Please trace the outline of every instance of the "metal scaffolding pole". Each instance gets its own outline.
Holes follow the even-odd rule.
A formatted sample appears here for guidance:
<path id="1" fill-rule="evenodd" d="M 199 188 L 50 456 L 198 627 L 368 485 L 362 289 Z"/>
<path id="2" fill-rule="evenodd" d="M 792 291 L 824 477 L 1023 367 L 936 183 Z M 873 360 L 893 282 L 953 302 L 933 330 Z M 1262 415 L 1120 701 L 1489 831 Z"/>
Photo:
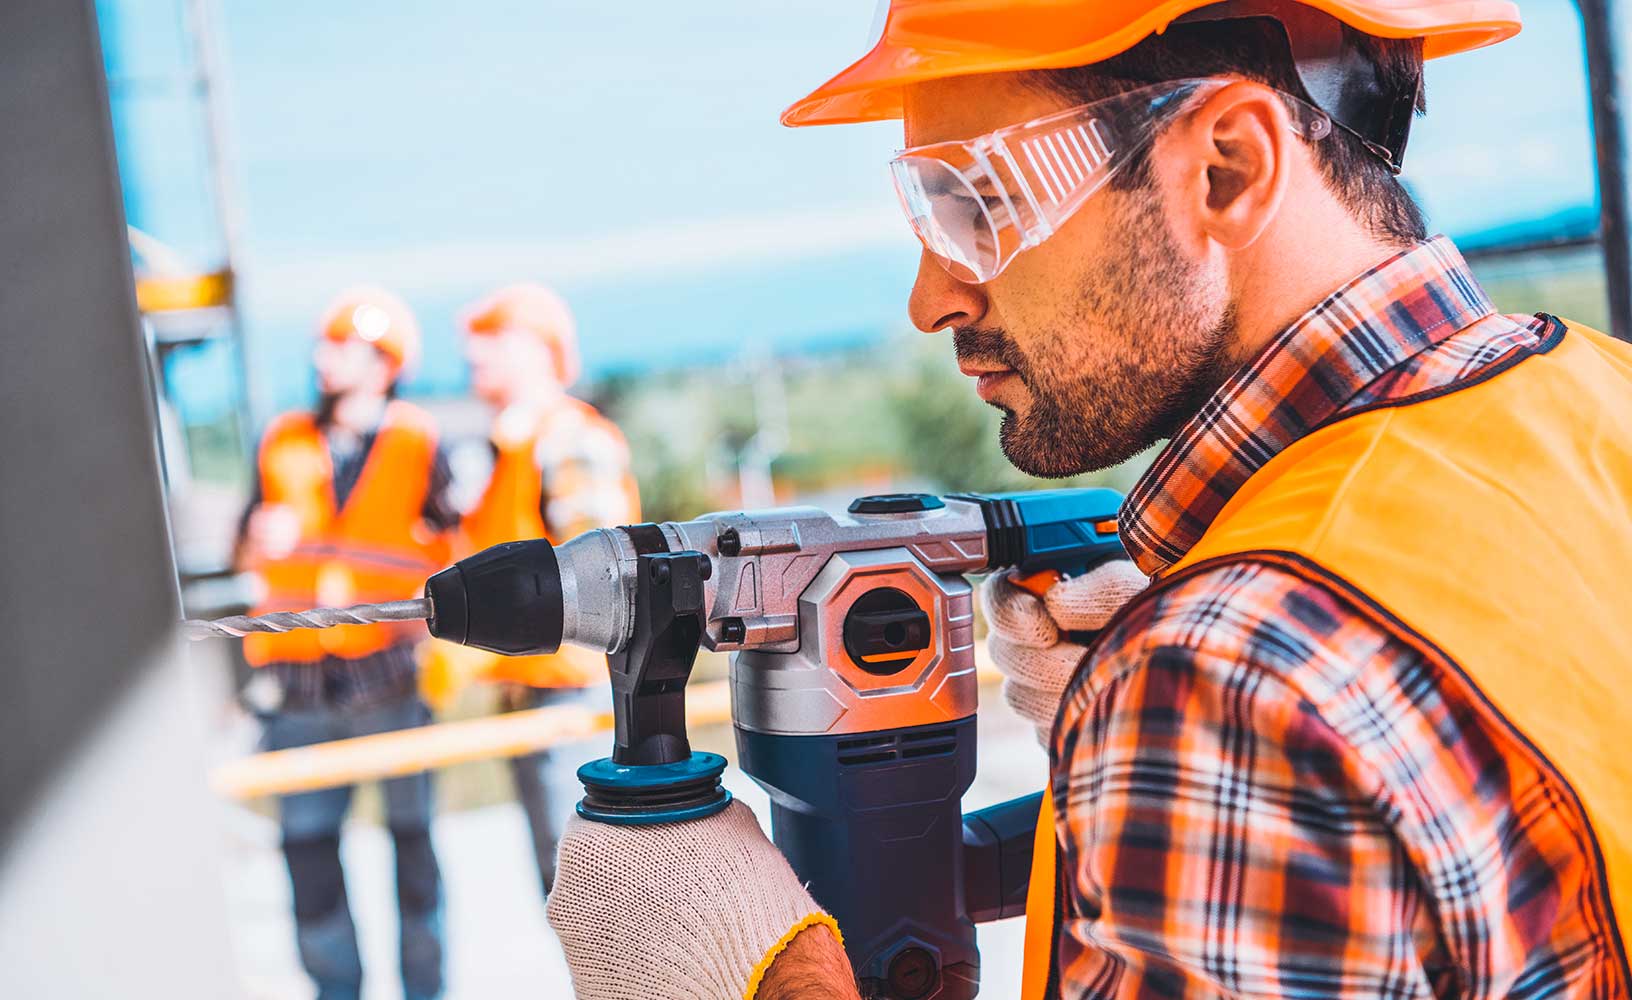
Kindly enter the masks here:
<path id="1" fill-rule="evenodd" d="M 1600 229 L 1612 333 L 1620 339 L 1632 341 L 1632 231 L 1629 227 L 1629 204 L 1628 135 L 1621 109 L 1628 81 L 1622 46 L 1621 17 L 1617 0 L 1577 0 L 1583 23 L 1601 210 Z"/>
<path id="2" fill-rule="evenodd" d="M 192 42 L 197 74 L 196 85 L 203 107 L 204 127 L 215 215 L 221 229 L 226 269 L 236 278 L 242 231 L 242 211 L 229 154 L 229 128 L 223 92 L 216 0 L 187 0 L 184 12 L 184 24 Z M 234 372 L 241 398 L 238 411 L 239 435 L 245 459 L 253 458 L 256 446 L 255 421 L 259 413 L 257 388 L 249 370 L 247 346 L 238 299 L 239 293 L 235 279 L 229 297 L 230 333 L 234 348 Z"/>

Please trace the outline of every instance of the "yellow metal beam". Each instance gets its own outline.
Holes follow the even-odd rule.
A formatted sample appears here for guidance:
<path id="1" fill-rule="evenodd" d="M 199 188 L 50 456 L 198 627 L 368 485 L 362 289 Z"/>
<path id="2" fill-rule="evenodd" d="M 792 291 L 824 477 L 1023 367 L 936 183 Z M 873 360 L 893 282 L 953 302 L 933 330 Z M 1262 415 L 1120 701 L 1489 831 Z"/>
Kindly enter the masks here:
<path id="1" fill-rule="evenodd" d="M 289 750 L 263 752 L 222 764 L 210 772 L 210 784 L 217 793 L 239 800 L 287 794 L 404 775 L 482 759 L 512 757 L 590 738 L 613 729 L 612 714 L 575 706 L 553 706 L 328 742 Z M 722 681 L 694 686 L 687 691 L 687 722 L 692 728 L 730 720 L 728 684 Z"/>
<path id="2" fill-rule="evenodd" d="M 613 715 L 577 706 L 552 706 L 323 743 L 301 748 L 259 753 L 220 765 L 209 774 L 212 788 L 224 796 L 247 800 L 404 775 L 482 759 L 513 757 L 589 738 L 613 730 Z M 721 680 L 687 688 L 687 727 L 697 727 L 730 722 L 729 684 Z M 989 661 L 984 641 L 976 644 L 976 666 L 983 684 L 1001 679 Z"/>
<path id="3" fill-rule="evenodd" d="M 145 313 L 191 310 L 227 306 L 231 300 L 233 285 L 233 275 L 230 269 L 203 274 L 178 276 L 166 275 L 138 275 L 135 283 L 138 308 Z"/>

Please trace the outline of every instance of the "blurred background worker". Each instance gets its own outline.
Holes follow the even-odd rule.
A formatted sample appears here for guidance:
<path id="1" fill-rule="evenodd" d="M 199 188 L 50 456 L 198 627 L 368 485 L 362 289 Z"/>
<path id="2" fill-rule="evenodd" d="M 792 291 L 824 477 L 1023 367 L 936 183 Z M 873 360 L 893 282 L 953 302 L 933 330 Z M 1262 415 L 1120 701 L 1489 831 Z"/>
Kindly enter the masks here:
<path id="1" fill-rule="evenodd" d="M 418 353 L 420 330 L 408 306 L 386 290 L 361 286 L 341 294 L 323 314 L 312 358 L 320 394 L 315 412 L 289 412 L 273 420 L 260 443 L 251 502 L 242 522 L 237 561 L 258 575 L 265 589 L 256 613 L 417 597 L 425 578 L 448 561 L 447 533 L 458 521 L 447 495 L 450 477 L 431 418 L 421 409 L 393 398 L 399 377 Z M 422 625 L 350 625 L 331 630 L 249 635 L 244 640 L 245 657 L 275 683 L 264 714 L 267 748 L 282 749 L 423 725 L 429 713 L 417 693 L 415 643 Z M 339 856 L 339 833 L 352 796 L 349 785 L 290 795 L 281 800 L 282 845 L 291 878 L 300 959 L 325 1000 L 360 996 L 361 961 Z M 440 874 L 429 836 L 432 806 L 429 774 L 423 773 L 384 781 L 386 819 L 395 846 L 404 996 L 417 999 L 440 996 L 443 986 Z"/>
<path id="2" fill-rule="evenodd" d="M 474 392 L 494 409 L 489 452 L 492 464 L 481 499 L 465 514 L 461 534 L 465 548 L 474 551 L 506 541 L 543 537 L 559 543 L 591 529 L 632 523 L 640 519 L 638 492 L 624 435 L 591 405 L 567 393 L 581 371 L 575 323 L 564 302 L 552 291 L 538 284 L 518 284 L 500 289 L 468 308 L 462 321 Z M 606 657 L 572 645 L 548 656 L 506 657 L 438 643 L 438 656 L 466 664 L 460 673 L 500 683 L 504 711 L 573 703 L 606 683 Z M 574 773 L 578 763 L 595 755 L 556 748 L 515 758 L 510 761 L 518 796 L 527 814 L 544 894 L 553 887 L 558 835 L 580 791 Z"/>

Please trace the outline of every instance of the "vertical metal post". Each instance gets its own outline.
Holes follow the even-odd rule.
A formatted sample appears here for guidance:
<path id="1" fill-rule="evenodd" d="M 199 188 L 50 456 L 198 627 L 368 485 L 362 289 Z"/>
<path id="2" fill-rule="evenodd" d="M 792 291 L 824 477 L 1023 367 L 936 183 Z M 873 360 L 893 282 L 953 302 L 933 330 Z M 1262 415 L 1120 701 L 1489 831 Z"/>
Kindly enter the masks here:
<path id="1" fill-rule="evenodd" d="M 1577 0 L 1583 24 L 1601 209 L 1600 234 L 1605 269 L 1612 333 L 1620 339 L 1632 341 L 1632 230 L 1629 226 L 1632 175 L 1628 168 L 1628 128 L 1621 111 L 1628 78 L 1621 42 L 1622 36 L 1618 0 Z"/>
<path id="2" fill-rule="evenodd" d="M 242 213 L 229 153 L 230 135 L 222 81 L 222 62 L 219 51 L 217 8 L 215 0 L 188 0 L 184 8 L 184 22 L 192 43 L 197 92 L 201 101 L 215 215 L 222 233 L 224 265 L 234 279 L 229 294 L 230 327 L 234 354 L 234 373 L 239 389 L 237 416 L 240 443 L 245 464 L 253 461 L 257 444 L 256 419 L 261 416 L 257 388 L 249 369 L 247 346 L 239 300 L 237 264 L 241 247 Z"/>

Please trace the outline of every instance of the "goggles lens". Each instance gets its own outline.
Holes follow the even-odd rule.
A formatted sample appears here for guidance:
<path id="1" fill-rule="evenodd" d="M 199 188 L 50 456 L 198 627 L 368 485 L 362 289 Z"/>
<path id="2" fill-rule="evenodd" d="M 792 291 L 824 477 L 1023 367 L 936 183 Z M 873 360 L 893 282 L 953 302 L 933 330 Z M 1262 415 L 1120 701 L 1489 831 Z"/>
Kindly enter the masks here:
<path id="1" fill-rule="evenodd" d="M 959 281 L 978 282 L 988 262 L 996 258 L 999 239 L 998 226 L 985 198 L 965 174 L 950 164 L 940 160 L 927 159 L 920 161 L 898 159 L 891 164 L 896 188 L 909 222 L 920 241 Z"/>
<path id="2" fill-rule="evenodd" d="M 1042 242 L 1070 217 L 1173 118 L 1193 96 L 1225 86 L 1230 80 L 1211 78 L 1173 81 L 1138 89 L 964 141 L 942 143 L 905 150 L 891 161 L 892 178 L 909 222 L 922 244 L 955 278 L 970 283 L 985 283 L 1000 274 L 1019 252 Z M 1296 107 L 1294 131 L 1318 139 L 1330 130 L 1321 114 L 1288 97 Z"/>

